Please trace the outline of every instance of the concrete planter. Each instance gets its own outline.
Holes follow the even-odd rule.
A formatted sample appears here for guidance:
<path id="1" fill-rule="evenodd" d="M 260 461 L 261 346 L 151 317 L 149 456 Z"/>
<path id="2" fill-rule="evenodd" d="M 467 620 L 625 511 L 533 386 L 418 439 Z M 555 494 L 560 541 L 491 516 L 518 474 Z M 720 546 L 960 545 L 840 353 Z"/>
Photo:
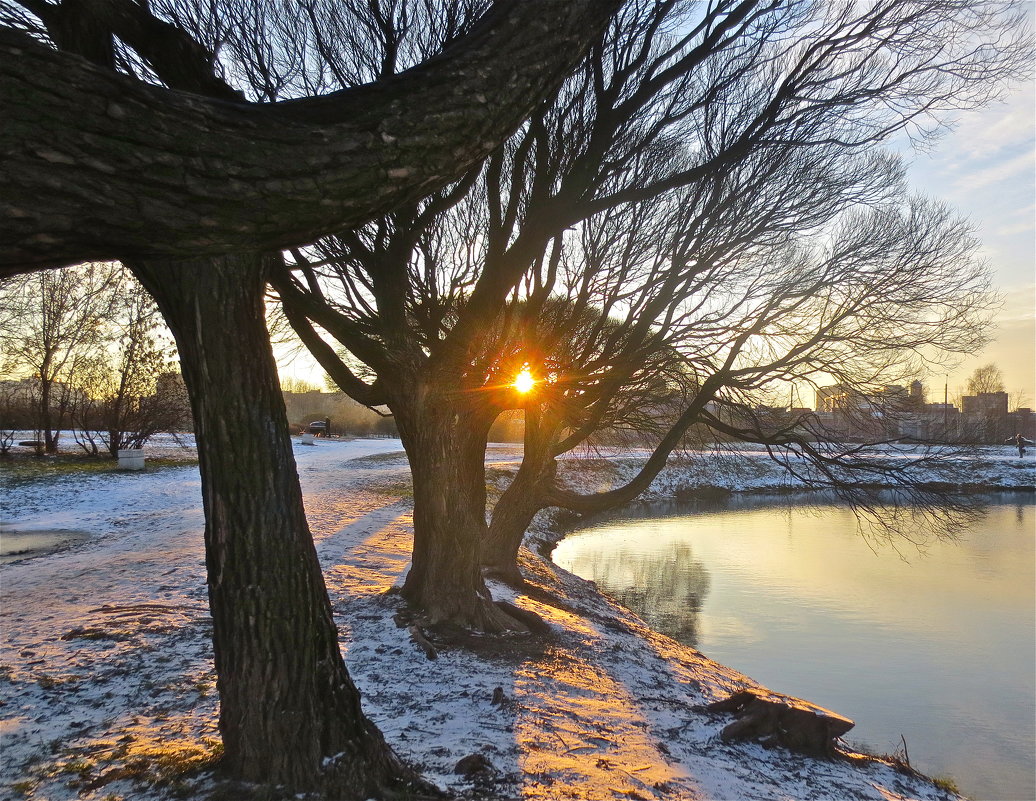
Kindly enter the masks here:
<path id="1" fill-rule="evenodd" d="M 143 449 L 120 449 L 118 452 L 118 468 L 125 470 L 142 470 L 145 466 L 145 459 Z"/>

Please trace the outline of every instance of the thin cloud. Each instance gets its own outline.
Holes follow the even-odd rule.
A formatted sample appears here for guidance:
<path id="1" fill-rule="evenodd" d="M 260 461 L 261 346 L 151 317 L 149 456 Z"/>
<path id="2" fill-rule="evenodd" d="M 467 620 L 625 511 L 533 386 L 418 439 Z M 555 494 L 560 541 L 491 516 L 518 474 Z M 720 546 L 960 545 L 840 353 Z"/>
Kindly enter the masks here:
<path id="1" fill-rule="evenodd" d="M 1020 181 L 1030 177 L 1036 167 L 1036 154 L 1030 147 L 1027 151 L 1013 157 L 1009 157 L 998 162 L 970 170 L 955 181 L 954 187 L 962 192 L 971 192 L 995 184 L 1001 185 L 1008 182 Z"/>

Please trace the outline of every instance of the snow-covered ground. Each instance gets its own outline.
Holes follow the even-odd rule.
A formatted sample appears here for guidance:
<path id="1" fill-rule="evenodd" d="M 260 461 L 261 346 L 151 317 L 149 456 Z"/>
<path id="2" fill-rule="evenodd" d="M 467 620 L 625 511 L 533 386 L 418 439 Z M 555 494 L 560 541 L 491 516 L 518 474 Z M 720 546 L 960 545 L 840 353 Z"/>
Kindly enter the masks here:
<path id="1" fill-rule="evenodd" d="M 879 762 L 820 761 L 757 745 L 721 743 L 719 732 L 730 719 L 701 712 L 699 706 L 754 682 L 649 629 L 636 617 L 530 550 L 522 554 L 531 589 L 525 595 L 494 585 L 494 594 L 538 613 L 552 628 L 548 636 L 489 639 L 470 648 L 444 648 L 433 662 L 392 619 L 401 601 L 385 592 L 405 576 L 412 537 L 408 470 L 397 439 L 297 443 L 295 450 L 309 518 L 329 587 L 348 667 L 363 694 L 364 708 L 400 754 L 441 787 L 475 797 L 550 799 L 936 799 L 948 797 L 929 782 Z M 219 749 L 203 558 L 200 487 L 196 465 L 186 464 L 133 473 L 115 472 L 36 483 L 13 482 L 0 496 L 2 532 L 76 531 L 88 536 L 62 551 L 1 565 L 2 607 L 0 797 L 48 799 L 150 799 L 203 796 L 212 785 L 205 773 L 183 774 L 184 767 L 203 765 Z M 708 454 L 656 480 L 652 494 L 665 495 L 702 485 L 763 488 L 789 484 L 761 453 L 742 459 Z M 970 483 L 1031 487 L 1035 482 L 1032 455 L 1022 462 L 1005 447 L 981 453 L 969 467 Z M 633 468 L 622 461 L 613 471 L 571 469 L 583 487 L 612 480 Z M 460 758 L 478 753 L 493 767 L 472 779 L 453 772 Z M 505 471 L 521 454 L 511 446 L 491 448 L 489 459 Z M 555 536 L 546 517 L 537 521 L 533 537 Z"/>

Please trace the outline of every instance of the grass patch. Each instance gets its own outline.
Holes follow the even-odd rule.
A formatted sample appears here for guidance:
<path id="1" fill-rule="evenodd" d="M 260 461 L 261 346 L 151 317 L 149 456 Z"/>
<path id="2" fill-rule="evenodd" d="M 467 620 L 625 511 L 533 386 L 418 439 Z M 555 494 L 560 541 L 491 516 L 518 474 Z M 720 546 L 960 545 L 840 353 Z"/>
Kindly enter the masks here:
<path id="1" fill-rule="evenodd" d="M 81 478 L 96 475 L 108 475 L 117 472 L 117 460 L 76 454 L 59 454 L 55 456 L 38 457 L 28 454 L 19 454 L 13 458 L 0 460 L 0 476 L 8 486 L 44 483 L 65 478 Z M 198 463 L 197 459 L 182 460 L 167 458 L 148 458 L 143 473 L 149 473 L 159 470 L 181 467 Z"/>
<path id="2" fill-rule="evenodd" d="M 933 777 L 932 780 L 933 784 L 939 789 L 944 792 L 960 795 L 960 790 L 954 779 L 948 776 L 943 777 Z"/>
<path id="3" fill-rule="evenodd" d="M 89 779 L 96 763 L 88 759 L 75 759 L 66 763 L 60 767 L 59 772 L 65 774 L 74 774 L 84 781 Z"/>
<path id="4" fill-rule="evenodd" d="M 413 498 L 413 484 L 409 477 L 396 480 L 376 483 L 371 487 L 378 492 L 400 500 Z"/>
<path id="5" fill-rule="evenodd" d="M 61 687 L 67 685 L 73 685 L 79 683 L 80 679 L 78 677 L 70 675 L 61 675 L 40 673 L 34 677 L 39 687 L 47 690 Z"/>
<path id="6" fill-rule="evenodd" d="M 374 465 L 402 460 L 406 460 L 406 453 L 402 450 L 392 452 L 376 454 L 358 457 L 348 460 L 350 464 L 361 465 Z"/>
<path id="7" fill-rule="evenodd" d="M 39 781 L 32 779 L 14 782 L 11 786 L 12 790 L 23 796 L 27 796 L 31 794 L 38 784 Z"/>
<path id="8" fill-rule="evenodd" d="M 141 738 L 123 738 L 116 744 L 106 742 L 98 744 L 101 752 L 93 759 L 77 757 L 56 767 L 55 773 L 74 777 L 70 784 L 85 793 L 99 790 L 114 781 L 129 781 L 138 786 L 159 786 L 175 797 L 194 797 L 188 779 L 215 766 L 223 752 L 222 742 L 215 738 L 203 738 L 199 741 L 187 739 L 168 739 L 149 733 Z"/>

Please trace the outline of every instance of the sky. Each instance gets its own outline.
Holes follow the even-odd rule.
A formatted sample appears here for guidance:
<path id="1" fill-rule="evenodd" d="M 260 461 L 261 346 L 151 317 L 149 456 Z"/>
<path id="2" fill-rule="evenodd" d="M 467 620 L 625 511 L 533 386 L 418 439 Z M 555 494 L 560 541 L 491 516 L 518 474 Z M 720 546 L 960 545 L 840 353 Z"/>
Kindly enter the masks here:
<path id="1" fill-rule="evenodd" d="M 983 351 L 965 359 L 948 377 L 950 396 L 957 394 L 974 368 L 993 362 L 1001 368 L 1009 395 L 1022 394 L 1024 406 L 1036 406 L 1036 85 L 1031 81 L 1016 88 L 1005 101 L 985 109 L 960 115 L 954 130 L 939 141 L 932 152 L 915 156 L 908 175 L 916 190 L 950 204 L 971 221 L 982 244 L 982 254 L 992 271 L 994 285 L 1003 296 L 1003 306 L 996 319 L 995 340 Z"/>

